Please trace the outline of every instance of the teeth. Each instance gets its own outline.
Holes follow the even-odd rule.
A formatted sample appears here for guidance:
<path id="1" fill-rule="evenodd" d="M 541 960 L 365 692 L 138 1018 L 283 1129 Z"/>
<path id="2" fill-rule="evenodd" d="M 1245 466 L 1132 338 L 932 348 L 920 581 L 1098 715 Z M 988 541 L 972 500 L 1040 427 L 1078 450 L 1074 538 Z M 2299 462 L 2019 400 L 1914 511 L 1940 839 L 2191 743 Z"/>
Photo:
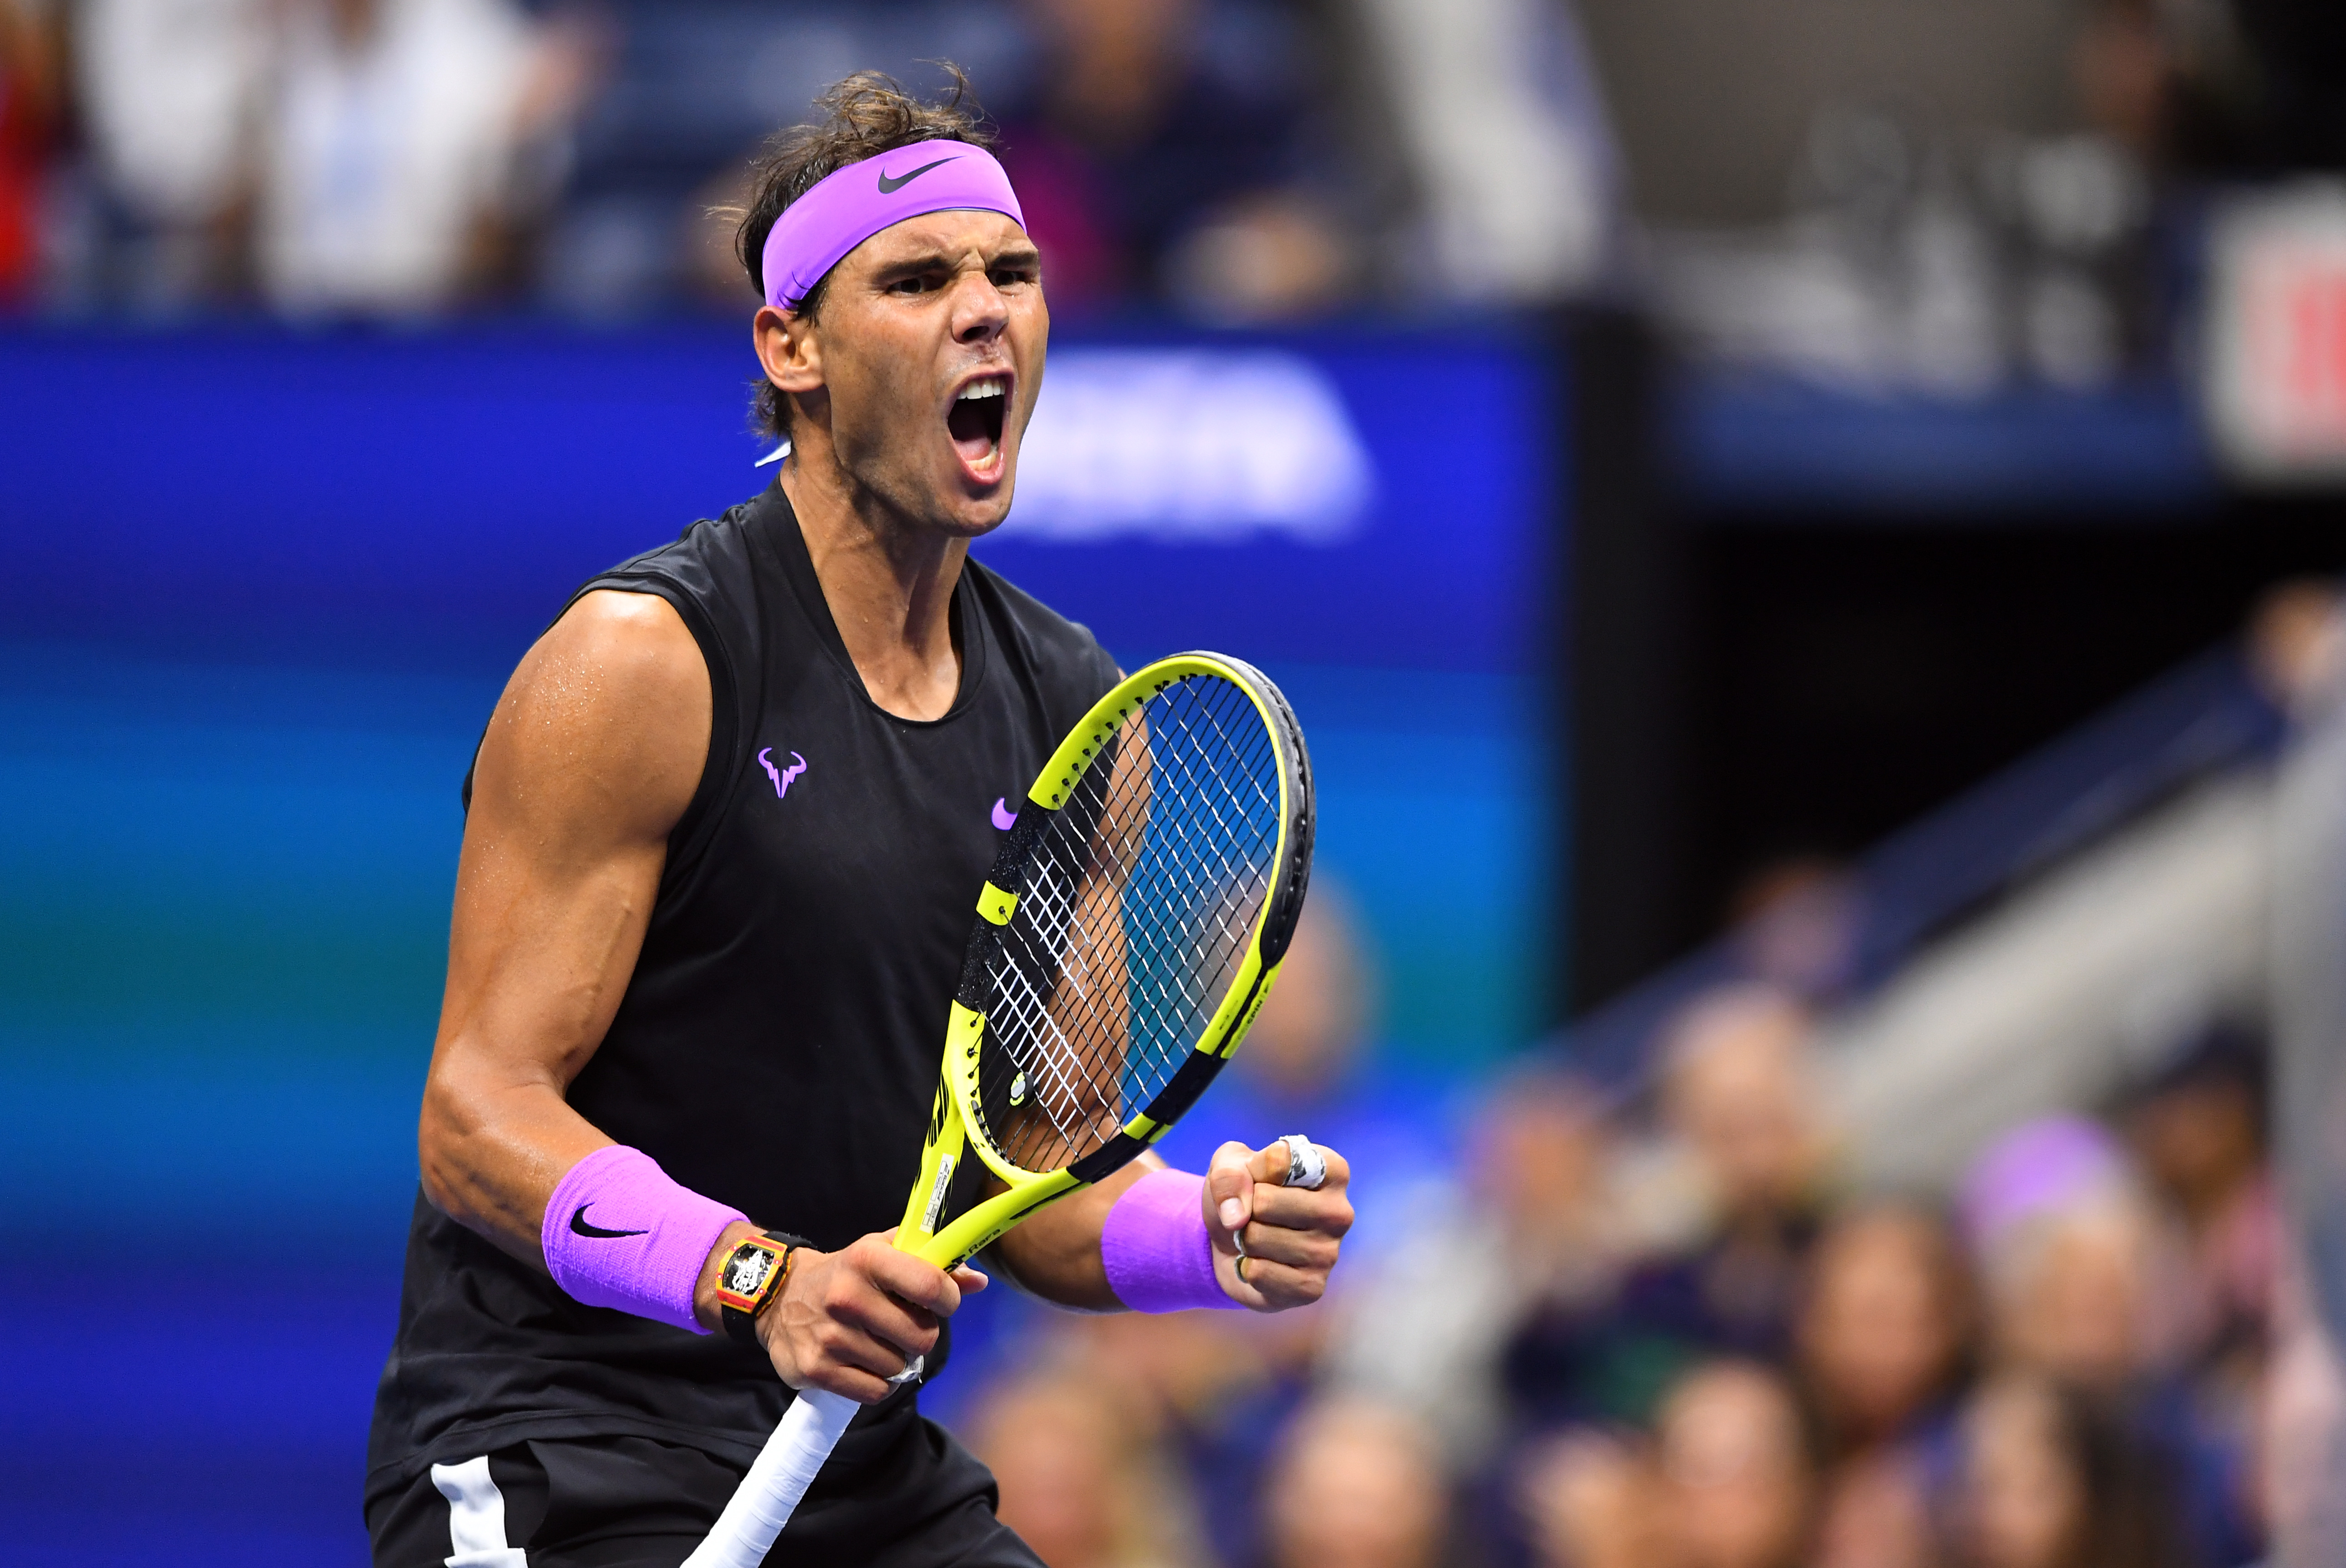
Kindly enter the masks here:
<path id="1" fill-rule="evenodd" d="M 957 396 L 956 402 L 1004 396 L 1006 392 L 1006 382 L 1003 380 L 990 379 L 974 382 Z"/>

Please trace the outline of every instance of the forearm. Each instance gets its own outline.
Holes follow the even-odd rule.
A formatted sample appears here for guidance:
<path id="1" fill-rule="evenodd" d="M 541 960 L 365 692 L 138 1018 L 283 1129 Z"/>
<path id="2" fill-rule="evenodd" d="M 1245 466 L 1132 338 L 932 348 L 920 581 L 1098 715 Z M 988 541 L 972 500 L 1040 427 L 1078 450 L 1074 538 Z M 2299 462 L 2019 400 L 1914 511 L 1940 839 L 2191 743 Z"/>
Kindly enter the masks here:
<path id="1" fill-rule="evenodd" d="M 419 1130 L 419 1155 L 424 1194 L 434 1207 L 519 1259 L 544 1269 L 543 1223 L 548 1201 L 563 1176 L 585 1156 L 614 1142 L 572 1109 L 550 1078 L 508 1078 L 464 1065 L 464 1053 L 444 1053 L 427 1083 Z"/>
<path id="2" fill-rule="evenodd" d="M 1126 1307 L 1110 1287 L 1101 1253 L 1101 1237 L 1109 1212 L 1130 1186 L 1151 1171 L 1164 1168 L 1164 1162 L 1152 1153 L 1144 1153 L 1133 1163 L 1102 1182 L 1049 1207 L 1014 1228 L 995 1246 L 994 1254 L 1022 1288 L 1052 1303 L 1079 1310 L 1118 1311 Z"/>

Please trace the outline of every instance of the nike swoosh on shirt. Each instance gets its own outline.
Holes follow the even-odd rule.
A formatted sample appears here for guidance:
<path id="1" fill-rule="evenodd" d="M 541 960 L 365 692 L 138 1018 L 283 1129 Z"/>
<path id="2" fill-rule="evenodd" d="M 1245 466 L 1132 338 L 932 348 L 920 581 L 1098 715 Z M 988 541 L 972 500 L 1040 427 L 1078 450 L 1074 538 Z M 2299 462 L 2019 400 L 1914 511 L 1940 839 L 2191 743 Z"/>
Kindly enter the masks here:
<path id="1" fill-rule="evenodd" d="M 878 188 L 881 194 L 892 194 L 922 175 L 954 159 L 949 157 L 919 167 L 900 177 L 891 177 L 883 170 L 879 173 Z"/>
<path id="2" fill-rule="evenodd" d="M 576 1234 L 591 1238 L 616 1238 L 647 1234 L 646 1230 L 617 1230 L 602 1228 L 587 1222 L 585 1217 L 589 1205 L 581 1205 L 571 1217 L 570 1228 Z"/>

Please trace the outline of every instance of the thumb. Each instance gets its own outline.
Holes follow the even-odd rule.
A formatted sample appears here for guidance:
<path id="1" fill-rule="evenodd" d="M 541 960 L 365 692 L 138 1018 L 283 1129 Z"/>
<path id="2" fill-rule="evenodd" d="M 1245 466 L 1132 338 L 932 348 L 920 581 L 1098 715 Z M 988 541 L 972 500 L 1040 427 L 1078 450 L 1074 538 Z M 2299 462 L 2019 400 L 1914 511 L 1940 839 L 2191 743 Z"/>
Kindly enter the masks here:
<path id="1" fill-rule="evenodd" d="M 1212 1157 L 1206 1178 L 1205 1194 L 1208 1223 L 1227 1233 L 1236 1233 L 1253 1217 L 1251 1151 L 1243 1144 L 1232 1140 L 1219 1146 Z"/>

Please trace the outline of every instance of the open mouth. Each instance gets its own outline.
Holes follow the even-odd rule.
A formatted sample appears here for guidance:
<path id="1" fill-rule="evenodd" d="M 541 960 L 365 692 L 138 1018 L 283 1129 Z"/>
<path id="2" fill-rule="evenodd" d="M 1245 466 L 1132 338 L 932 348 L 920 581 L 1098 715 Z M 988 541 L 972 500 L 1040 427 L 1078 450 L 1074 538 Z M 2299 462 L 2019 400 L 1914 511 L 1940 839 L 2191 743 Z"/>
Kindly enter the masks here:
<path id="1" fill-rule="evenodd" d="M 1007 375 L 992 375 L 973 380 L 959 392 L 947 414 L 948 433 L 958 454 L 974 473 L 986 477 L 999 464 L 1001 438 L 1006 412 L 1010 381 Z"/>

